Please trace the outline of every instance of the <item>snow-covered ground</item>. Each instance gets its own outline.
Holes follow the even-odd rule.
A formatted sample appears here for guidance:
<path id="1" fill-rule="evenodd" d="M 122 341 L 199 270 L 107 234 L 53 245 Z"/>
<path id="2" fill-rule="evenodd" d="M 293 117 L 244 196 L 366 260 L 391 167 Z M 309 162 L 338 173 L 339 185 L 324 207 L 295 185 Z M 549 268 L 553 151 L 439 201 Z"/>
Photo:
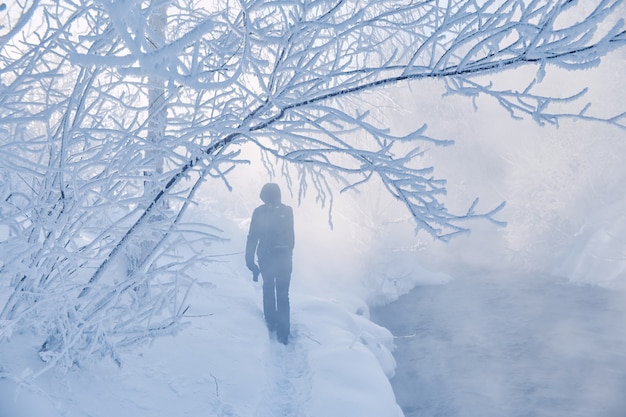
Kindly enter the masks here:
<path id="1" fill-rule="evenodd" d="M 0 417 L 110 416 L 127 417 L 150 416 L 345 416 L 401 416 L 383 369 L 393 371 L 393 359 L 383 345 L 391 346 L 392 340 L 390 333 L 362 317 L 365 307 L 350 309 L 345 304 L 293 291 L 293 341 L 287 347 L 269 339 L 261 312 L 261 289 L 245 273 L 203 279 L 193 293 L 188 312 L 188 327 L 175 336 L 158 339 L 151 345 L 124 355 L 121 369 L 110 360 L 65 373 L 52 371 L 28 383 L 29 374 L 43 365 L 36 355 L 37 341 L 25 335 L 15 335 L 10 342 L 2 345 L 1 363 L 4 374 L 11 376 L 0 380 Z"/>

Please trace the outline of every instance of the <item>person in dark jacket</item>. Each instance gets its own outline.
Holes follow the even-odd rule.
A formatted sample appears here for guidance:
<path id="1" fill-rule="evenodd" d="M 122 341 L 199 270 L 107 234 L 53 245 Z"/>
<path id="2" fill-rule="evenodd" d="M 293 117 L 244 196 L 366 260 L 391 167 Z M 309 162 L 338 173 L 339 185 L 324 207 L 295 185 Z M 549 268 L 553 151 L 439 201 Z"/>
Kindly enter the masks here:
<path id="1" fill-rule="evenodd" d="M 284 344 L 288 343 L 290 328 L 290 319 L 289 290 L 292 268 L 292 255 L 295 241 L 292 208 L 281 203 L 281 192 L 279 186 L 274 183 L 267 183 L 262 188 L 260 197 L 264 204 L 256 208 L 253 213 L 247 238 L 245 258 L 247 267 L 252 271 L 255 281 L 260 269 L 263 281 L 263 305 L 265 321 L 270 332 L 276 331 L 277 339 Z M 258 260 L 258 268 L 255 262 L 255 253 Z"/>

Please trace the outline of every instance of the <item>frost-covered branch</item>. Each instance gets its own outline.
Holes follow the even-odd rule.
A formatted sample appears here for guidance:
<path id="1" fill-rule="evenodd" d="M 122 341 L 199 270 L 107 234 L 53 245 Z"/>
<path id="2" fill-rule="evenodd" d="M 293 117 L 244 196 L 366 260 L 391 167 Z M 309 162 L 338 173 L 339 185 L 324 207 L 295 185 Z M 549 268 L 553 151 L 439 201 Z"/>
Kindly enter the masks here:
<path id="1" fill-rule="evenodd" d="M 429 146 L 447 146 L 453 142 L 428 136 L 424 120 L 417 120 L 410 134 L 397 134 L 351 101 L 365 99 L 361 93 L 396 84 L 439 78 L 451 94 L 491 97 L 514 117 L 531 117 L 540 123 L 556 123 L 565 117 L 600 120 L 624 127 L 624 114 L 592 116 L 581 102 L 584 85 L 565 97 L 542 95 L 538 89 L 545 73 L 556 67 L 574 70 L 595 66 L 604 55 L 625 45 L 624 0 L 573 1 L 569 0 L 418 1 L 410 0 L 328 0 L 293 2 L 246 0 L 59 1 L 37 0 L 0 7 L 0 243 L 0 279 L 11 287 L 0 313 L 0 341 L 16 329 L 33 328 L 45 342 L 41 354 L 50 363 L 77 364 L 91 356 L 118 355 L 117 348 L 176 329 L 185 306 L 177 288 L 189 286 L 185 264 L 202 258 L 187 234 L 181 232 L 181 214 L 194 199 L 195 187 L 207 178 L 228 182 L 228 172 L 239 167 L 238 153 L 242 146 L 256 146 L 270 172 L 278 168 L 302 199 L 307 192 L 331 206 L 335 194 L 375 180 L 408 210 L 417 228 L 443 241 L 468 230 L 465 220 L 484 219 L 498 223 L 496 216 L 501 206 L 481 212 L 474 204 L 464 213 L 451 213 L 441 201 L 447 185 L 421 157 Z M 526 89 L 493 86 L 490 75 L 532 65 L 537 74 Z M 173 241 L 191 247 L 192 259 L 169 263 Z M 201 241 L 207 243 L 216 237 L 206 230 Z"/>

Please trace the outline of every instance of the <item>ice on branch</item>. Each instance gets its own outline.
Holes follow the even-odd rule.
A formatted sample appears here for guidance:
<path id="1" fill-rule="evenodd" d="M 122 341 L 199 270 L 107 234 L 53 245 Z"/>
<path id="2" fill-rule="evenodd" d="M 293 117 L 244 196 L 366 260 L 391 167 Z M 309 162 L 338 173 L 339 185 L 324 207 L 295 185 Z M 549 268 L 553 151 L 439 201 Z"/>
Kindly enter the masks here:
<path id="1" fill-rule="evenodd" d="M 312 2 L 129 0 L 125 2 L 44 0 L 0 5 L 0 229 L 9 231 L 2 239 L 1 281 L 10 288 L 0 307 L 0 341 L 18 329 L 32 329 L 42 340 L 41 356 L 51 364 L 72 365 L 107 355 L 119 360 L 119 350 L 147 338 L 176 331 L 186 307 L 181 290 L 189 288 L 188 262 L 206 262 L 201 256 L 171 261 L 172 249 L 184 244 L 200 255 L 197 246 L 215 240 L 214 230 L 192 240 L 183 232 L 183 214 L 203 180 L 227 181 L 230 171 L 245 169 L 237 153 L 243 147 L 256 147 L 270 173 L 277 168 L 300 197 L 312 192 L 320 202 L 331 205 L 335 194 L 375 180 L 408 209 L 418 229 L 444 240 L 468 230 L 466 220 L 485 219 L 499 223 L 496 216 L 502 206 L 482 211 L 474 205 L 464 214 L 450 213 L 442 201 L 447 184 L 422 157 L 428 145 L 448 145 L 452 142 L 429 136 L 417 114 L 412 134 L 400 134 L 351 104 L 365 97 L 359 93 L 383 89 L 388 85 L 440 78 L 452 94 L 491 97 L 514 117 L 531 117 L 540 123 L 554 123 L 569 117 L 601 119 L 624 128 L 624 115 L 590 116 L 578 95 L 555 97 L 534 93 L 534 82 L 526 90 L 497 89 L 483 77 L 528 65 L 538 67 L 538 82 L 554 65 L 568 69 L 586 68 L 626 42 L 623 20 L 624 0 L 568 1 L 499 0 L 495 1 L 323 0 Z M 550 111 L 555 102 L 568 104 L 568 111 Z"/>

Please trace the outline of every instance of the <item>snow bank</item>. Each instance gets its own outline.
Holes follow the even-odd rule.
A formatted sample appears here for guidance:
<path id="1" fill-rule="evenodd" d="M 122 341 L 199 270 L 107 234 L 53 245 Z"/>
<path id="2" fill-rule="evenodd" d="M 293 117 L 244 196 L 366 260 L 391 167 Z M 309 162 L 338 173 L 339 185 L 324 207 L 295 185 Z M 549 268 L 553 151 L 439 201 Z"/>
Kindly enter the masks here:
<path id="1" fill-rule="evenodd" d="M 6 399 L 15 393 L 12 401 L 1 401 L 5 408 L 0 415 L 32 417 L 75 416 L 113 416 L 126 417 L 149 416 L 252 415 L 254 403 L 260 399 L 260 387 L 264 385 L 263 352 L 268 343 L 256 306 L 250 303 L 252 290 L 238 280 L 221 279 L 211 285 L 196 288 L 188 315 L 188 327 L 174 337 L 157 339 L 152 345 L 123 355 L 123 366 L 119 368 L 107 360 L 64 375 L 58 371 L 45 374 L 34 381 L 8 380 L 1 381 L 0 390 Z M 8 372 L 24 372 L 19 368 L 36 370 L 43 365 L 36 357 L 36 345 L 26 337 L 17 337 L 3 347 Z M 20 391 L 14 389 L 23 383 Z"/>
<path id="2" fill-rule="evenodd" d="M 563 255 L 556 260 L 553 270 L 554 274 L 567 277 L 574 283 L 599 285 L 612 288 L 626 289 L 626 215 L 624 211 L 626 207 L 626 197 L 619 202 L 608 206 L 589 217 L 587 224 L 583 225 Z"/>
<path id="3" fill-rule="evenodd" d="M 367 297 L 369 305 L 373 306 L 381 306 L 392 302 L 401 296 L 406 294 L 418 285 L 440 285 L 450 281 L 452 279 L 448 273 L 433 271 L 425 267 L 423 263 L 418 259 L 416 254 L 410 251 L 396 250 L 398 251 L 385 251 L 379 252 L 372 261 L 375 265 L 369 277 L 369 290 Z"/>
<path id="4" fill-rule="evenodd" d="M 402 412 L 396 403 L 394 394 L 387 378 L 392 376 L 395 369 L 395 361 L 388 350 L 394 339 L 388 331 L 374 324 L 364 317 L 351 313 L 342 305 L 324 299 L 308 298 L 301 301 L 295 318 L 301 317 L 306 323 L 298 337 L 304 338 L 309 352 L 309 361 L 312 372 L 312 387 L 310 404 L 311 416 L 339 417 L 350 416 L 403 416 Z"/>
<path id="5" fill-rule="evenodd" d="M 120 369 L 111 361 L 103 361 L 64 373 L 55 369 L 33 380 L 29 378 L 44 365 L 35 353 L 41 341 L 24 334 L 17 335 L 1 345 L 0 416 L 21 417 L 105 417 L 216 416 L 263 417 L 288 416 L 331 417 L 335 416 L 386 417 L 402 416 L 388 379 L 394 372 L 395 362 L 391 354 L 394 339 L 389 332 L 369 321 L 367 306 L 356 298 L 344 297 L 345 302 L 300 292 L 297 284 L 292 292 L 292 343 L 284 346 L 269 338 L 262 315 L 261 286 L 252 282 L 246 269 L 238 268 L 238 254 L 222 264 L 195 271 L 198 280 L 191 294 L 186 327 L 175 336 L 157 339 L 152 344 L 122 354 L 123 364 Z"/>

